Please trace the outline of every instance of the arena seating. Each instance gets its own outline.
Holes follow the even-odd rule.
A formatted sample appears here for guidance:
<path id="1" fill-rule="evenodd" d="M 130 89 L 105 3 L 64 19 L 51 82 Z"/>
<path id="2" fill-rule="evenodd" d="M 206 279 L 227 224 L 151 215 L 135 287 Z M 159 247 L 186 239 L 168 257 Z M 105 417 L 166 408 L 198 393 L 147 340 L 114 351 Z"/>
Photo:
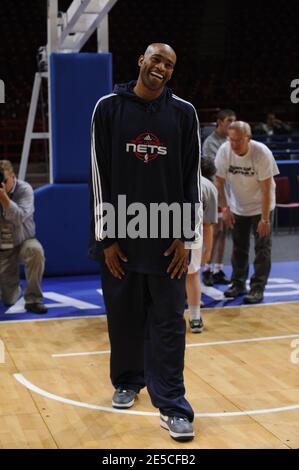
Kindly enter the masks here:
<path id="1" fill-rule="evenodd" d="M 199 111 L 200 121 L 212 120 L 213 116 L 207 117 L 203 112 L 210 107 L 233 107 L 242 119 L 250 121 L 262 121 L 267 111 L 276 110 L 282 120 L 297 121 L 295 106 L 290 107 L 290 83 L 295 74 L 294 64 L 297 64 L 295 23 L 288 20 L 293 14 L 291 1 L 286 3 L 283 9 L 278 5 L 259 2 L 258 6 L 249 1 L 240 8 L 236 0 L 228 1 L 226 30 L 230 33 L 222 39 L 225 43 L 226 56 L 222 58 L 199 56 L 201 22 L 208 1 L 177 0 L 167 1 L 153 0 L 140 7 L 140 1 L 136 0 L 118 1 L 109 15 L 110 49 L 113 55 L 114 82 L 130 80 L 137 75 L 136 59 L 148 43 L 156 40 L 169 42 L 176 48 L 179 59 L 171 86 L 177 94 L 193 102 Z M 36 55 L 39 47 L 46 44 L 46 1 L 34 0 L 28 9 L 28 2 L 19 0 L 17 9 L 12 1 L 2 0 L 0 4 L 1 27 L 0 62 L 1 78 L 5 80 L 8 99 L 5 106 L 0 107 L 1 153 L 6 153 L 12 161 L 19 162 L 34 76 L 37 69 Z M 43 142 L 33 142 L 31 161 L 44 159 L 45 147 Z M 94 36 L 83 49 L 87 52 L 96 51 L 96 41 Z M 72 0 L 59 0 L 59 8 L 65 12 Z M 154 29 L 151 25 L 157 11 L 164 21 L 156 21 Z M 42 121 L 40 106 L 38 130 L 46 130 Z M 271 22 L 267 21 L 269 8 L 277 14 L 271 16 Z M 243 29 L 250 16 L 250 29 Z M 287 150 L 282 146 L 273 150 Z M 290 158 L 286 152 L 282 158 Z"/>

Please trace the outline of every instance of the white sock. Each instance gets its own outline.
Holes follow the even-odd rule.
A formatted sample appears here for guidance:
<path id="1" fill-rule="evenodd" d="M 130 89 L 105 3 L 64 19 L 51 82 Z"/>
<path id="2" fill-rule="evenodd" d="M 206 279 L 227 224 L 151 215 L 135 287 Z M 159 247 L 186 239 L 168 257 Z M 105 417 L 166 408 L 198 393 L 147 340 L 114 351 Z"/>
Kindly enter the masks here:
<path id="1" fill-rule="evenodd" d="M 189 306 L 190 317 L 188 318 L 191 320 L 199 320 L 201 318 L 200 305 L 197 305 L 193 306 Z"/>
<path id="2" fill-rule="evenodd" d="M 221 269 L 223 272 L 223 264 L 219 264 L 215 263 L 214 269 L 214 273 L 216 273 L 220 271 Z"/>
<path id="3" fill-rule="evenodd" d="M 207 263 L 205 263 L 204 267 L 204 271 L 211 270 L 211 266 L 212 268 L 211 264 Z"/>

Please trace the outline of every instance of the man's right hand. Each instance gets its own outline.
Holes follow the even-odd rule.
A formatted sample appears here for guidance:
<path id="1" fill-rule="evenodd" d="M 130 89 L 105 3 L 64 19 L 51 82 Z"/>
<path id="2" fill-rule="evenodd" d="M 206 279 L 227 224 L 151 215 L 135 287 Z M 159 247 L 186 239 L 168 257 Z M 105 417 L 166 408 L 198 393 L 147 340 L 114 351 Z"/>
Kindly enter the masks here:
<path id="1" fill-rule="evenodd" d="M 223 218 L 224 222 L 229 228 L 233 228 L 235 221 L 233 213 L 231 212 L 229 207 L 228 206 L 224 208 L 223 209 Z"/>
<path id="2" fill-rule="evenodd" d="M 127 257 L 123 254 L 117 241 L 110 246 L 104 250 L 105 262 L 109 270 L 113 276 L 119 279 L 123 279 L 122 278 L 125 274 L 125 273 L 120 263 L 120 260 L 126 262 L 128 261 Z"/>
<path id="3" fill-rule="evenodd" d="M 10 200 L 5 187 L 4 183 L 1 183 L 0 186 L 0 203 L 2 206 L 5 211 L 9 206 Z"/>

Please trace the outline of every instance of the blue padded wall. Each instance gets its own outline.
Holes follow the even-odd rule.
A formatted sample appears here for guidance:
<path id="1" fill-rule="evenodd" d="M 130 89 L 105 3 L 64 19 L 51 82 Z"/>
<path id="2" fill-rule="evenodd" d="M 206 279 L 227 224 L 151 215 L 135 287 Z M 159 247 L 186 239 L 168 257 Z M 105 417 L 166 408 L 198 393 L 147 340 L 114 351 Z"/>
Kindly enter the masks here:
<path id="1" fill-rule="evenodd" d="M 35 209 L 36 235 L 44 247 L 46 258 L 46 262 L 45 275 L 65 275 L 88 274 L 99 273 L 98 264 L 88 259 L 89 224 L 89 197 L 87 184 L 53 184 L 44 186 L 35 190 Z"/>
<path id="2" fill-rule="evenodd" d="M 110 53 L 77 53 L 73 54 L 52 53 L 50 58 L 51 82 L 51 108 L 53 155 L 53 175 L 55 183 L 70 183 L 88 182 L 90 154 L 90 126 L 92 113 L 95 105 L 100 97 L 111 92 L 112 88 L 112 57 Z"/>

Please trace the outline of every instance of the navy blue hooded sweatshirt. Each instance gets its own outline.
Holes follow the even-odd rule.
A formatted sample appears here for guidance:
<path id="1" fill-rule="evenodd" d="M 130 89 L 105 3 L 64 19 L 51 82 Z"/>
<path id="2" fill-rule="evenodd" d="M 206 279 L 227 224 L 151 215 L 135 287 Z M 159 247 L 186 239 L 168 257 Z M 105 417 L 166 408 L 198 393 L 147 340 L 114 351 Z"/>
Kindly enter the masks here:
<path id="1" fill-rule="evenodd" d="M 125 210 L 118 208 L 118 195 L 125 195 L 127 207 L 134 202 L 143 203 L 148 210 L 151 203 L 177 203 L 181 205 L 185 202 L 191 203 L 191 227 L 195 235 L 187 241 L 182 233 L 180 238 L 188 243 L 186 247 L 198 249 L 201 245 L 200 227 L 201 217 L 194 205 L 200 203 L 200 154 L 199 125 L 195 109 L 191 104 L 173 95 L 170 89 L 166 87 L 157 99 L 149 101 L 139 97 L 133 91 L 136 81 L 126 84 L 116 85 L 112 94 L 102 97 L 96 104 L 92 119 L 91 168 L 91 199 L 92 237 L 93 241 L 90 252 L 94 258 L 101 258 L 102 249 L 117 241 L 128 259 L 128 263 L 121 262 L 125 270 L 154 274 L 166 274 L 166 270 L 173 256 L 166 257 L 162 255 L 174 239 L 171 227 L 168 238 L 150 238 L 150 218 L 148 217 L 147 238 L 134 238 L 119 236 L 117 222 L 115 237 L 104 236 L 102 204 L 109 202 L 115 207 L 116 221 L 121 217 L 126 217 L 127 222 L 138 215 L 138 211 L 133 215 L 126 215 Z"/>

